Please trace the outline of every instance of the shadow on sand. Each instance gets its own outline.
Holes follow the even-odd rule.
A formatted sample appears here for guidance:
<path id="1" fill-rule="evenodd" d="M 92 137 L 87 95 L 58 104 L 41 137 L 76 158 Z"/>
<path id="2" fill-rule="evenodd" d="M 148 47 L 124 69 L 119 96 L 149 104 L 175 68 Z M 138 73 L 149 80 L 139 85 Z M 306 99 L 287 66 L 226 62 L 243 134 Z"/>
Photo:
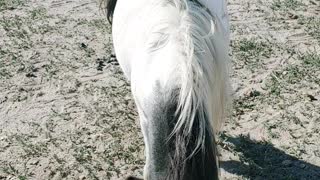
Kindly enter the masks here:
<path id="1" fill-rule="evenodd" d="M 273 179 L 277 180 L 284 179 L 291 180 L 296 179 L 303 180 L 301 179 L 310 180 L 320 180 L 320 167 L 314 165 L 306 162 L 295 157 L 291 156 L 280 150 L 276 148 L 271 144 L 267 142 L 257 142 L 252 140 L 248 137 L 244 136 L 236 137 L 236 138 L 225 135 L 222 135 L 222 139 L 227 143 L 231 145 L 233 150 L 234 151 L 240 154 L 240 162 L 231 160 L 229 161 L 221 161 L 221 168 L 230 173 L 240 175 L 246 178 L 251 179 L 258 179 L 262 180 L 266 179 L 270 180 Z"/>

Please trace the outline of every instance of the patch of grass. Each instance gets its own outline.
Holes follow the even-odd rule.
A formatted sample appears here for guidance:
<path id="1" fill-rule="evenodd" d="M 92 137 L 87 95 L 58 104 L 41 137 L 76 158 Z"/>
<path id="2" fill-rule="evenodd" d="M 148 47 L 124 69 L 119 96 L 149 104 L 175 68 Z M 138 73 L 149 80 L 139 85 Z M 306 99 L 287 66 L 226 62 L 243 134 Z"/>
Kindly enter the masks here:
<path id="1" fill-rule="evenodd" d="M 74 156 L 77 161 L 82 164 L 89 162 L 93 161 L 92 160 L 92 157 L 91 152 L 88 148 L 82 147 L 78 147 L 75 149 L 75 153 Z"/>
<path id="2" fill-rule="evenodd" d="M 304 70 L 308 76 L 309 77 L 309 81 L 312 81 L 317 84 L 320 84 L 320 77 L 319 79 L 320 73 L 320 54 L 318 54 L 314 52 L 309 52 L 304 54 L 303 54 L 299 56 L 299 60 L 300 58 L 303 62 L 303 65 L 305 69 Z"/>
<path id="3" fill-rule="evenodd" d="M 27 180 L 27 177 L 25 176 L 19 176 L 19 178 L 18 176 L 19 180 Z"/>
<path id="4" fill-rule="evenodd" d="M 299 60 L 300 58 L 303 62 L 305 66 L 309 66 L 317 68 L 320 68 L 320 55 L 315 53 L 309 53 L 311 52 L 307 53 L 302 55 L 300 55 Z"/>
<path id="5" fill-rule="evenodd" d="M 242 39 L 242 40 L 234 42 L 233 46 L 235 51 L 238 55 L 238 56 L 247 58 L 248 59 L 256 58 L 262 56 L 268 57 L 271 55 L 272 49 L 270 45 L 265 42 L 258 41 L 257 39 Z"/>
<path id="6" fill-rule="evenodd" d="M 89 25 L 96 27 L 101 30 L 105 32 L 109 31 L 111 30 L 110 26 L 111 27 L 109 23 L 104 19 L 95 19 L 91 21 L 90 20 Z"/>
<path id="7" fill-rule="evenodd" d="M 10 71 L 4 68 L 0 68 L 0 80 L 3 79 L 7 79 L 12 77 L 12 75 Z"/>
<path id="8" fill-rule="evenodd" d="M 36 19 L 41 19 L 46 18 L 47 14 L 47 10 L 46 9 L 42 7 L 37 7 L 39 8 L 36 8 L 31 11 L 30 10 L 30 15 L 31 19 L 35 20 Z"/>
<path id="9" fill-rule="evenodd" d="M 50 31 L 55 29 L 48 24 L 47 16 L 47 12 L 45 8 L 39 7 L 40 8 L 36 8 L 29 12 L 29 16 L 25 17 L 17 16 L 17 15 L 13 17 L 8 17 L 0 19 L 0 24 L 6 32 L 6 35 L 13 38 L 20 40 L 18 41 L 23 41 L 23 44 L 28 44 L 31 42 L 30 37 L 33 34 L 39 34 L 37 33 L 43 34 Z M 41 21 L 38 23 L 36 22 Z"/>
<path id="10" fill-rule="evenodd" d="M 89 27 L 93 27 L 98 29 L 103 32 L 111 33 L 111 27 L 107 20 L 105 19 L 96 19 L 90 20 L 84 19 L 80 19 L 77 24 L 78 25 L 88 25 Z"/>
<path id="11" fill-rule="evenodd" d="M 3 175 L 9 175 L 17 177 L 15 179 L 23 180 L 27 180 L 27 177 L 23 174 L 25 173 L 19 172 L 19 170 L 17 168 L 10 164 L 2 164 L 2 167 L 0 167 L 0 179 L 4 178 L 3 177 Z"/>
<path id="12" fill-rule="evenodd" d="M 28 157 L 39 157 L 44 155 L 48 153 L 48 148 L 46 143 L 34 143 L 30 142 L 29 136 L 21 135 L 15 135 L 13 136 L 14 142 L 16 142 L 22 147 L 26 154 L 25 156 Z"/>
<path id="13" fill-rule="evenodd" d="M 285 11 L 292 10 L 296 10 L 305 5 L 300 1 L 298 0 L 274 0 L 271 6 L 271 9 L 274 10 L 280 10 Z"/>
<path id="14" fill-rule="evenodd" d="M 303 54 L 299 54 L 298 59 L 299 59 L 303 62 L 301 64 L 293 65 L 291 65 L 287 67 L 282 71 L 284 72 L 277 72 L 276 74 L 285 82 L 291 84 L 297 84 L 301 82 L 303 80 L 310 82 L 320 83 L 319 82 L 319 78 L 320 59 L 320 55 L 315 53 L 309 52 Z"/>
<path id="15" fill-rule="evenodd" d="M 29 21 L 30 22 L 29 26 L 28 26 L 31 32 L 35 34 L 44 34 L 55 30 L 55 27 L 49 25 L 50 18 L 47 14 L 47 10 L 43 7 L 37 7 L 29 12 L 28 22 Z"/>
<path id="16" fill-rule="evenodd" d="M 306 75 L 302 68 L 296 65 L 292 65 L 285 68 L 284 73 L 279 74 L 279 76 L 287 82 L 287 83 L 292 84 L 296 84 L 298 83 L 305 78 Z"/>
<path id="17" fill-rule="evenodd" d="M 9 18 L 4 18 L 0 20 L 0 24 L 6 32 L 6 34 L 11 40 L 14 44 L 19 46 L 19 48 L 23 49 L 32 47 L 31 46 L 30 33 L 28 26 L 30 23 L 30 22 L 27 18 L 16 16 Z"/>
<path id="18" fill-rule="evenodd" d="M 267 90 L 268 88 L 270 94 L 272 94 L 276 96 L 280 96 L 281 92 L 287 89 L 289 89 L 293 87 L 292 85 L 296 85 L 300 86 L 307 82 L 308 83 L 314 83 L 319 84 L 320 82 L 319 76 L 320 62 L 320 55 L 319 55 L 315 53 L 309 52 L 302 54 L 298 55 L 298 59 L 302 60 L 301 64 L 295 64 L 289 65 L 283 69 L 275 71 L 271 76 L 269 80 L 266 82 Z"/>
<path id="19" fill-rule="evenodd" d="M 301 17 L 303 18 L 299 18 L 298 22 L 300 25 L 304 25 L 305 27 L 306 32 L 311 36 L 318 40 L 320 43 L 320 18 L 318 17 L 311 17 L 305 18 L 307 17 Z"/>
<path id="20" fill-rule="evenodd" d="M 251 39 L 250 39 L 245 38 L 240 40 L 232 42 L 233 53 L 238 60 L 249 66 L 249 68 L 253 69 L 263 64 L 262 63 L 261 58 L 266 57 L 264 58 L 269 58 L 273 52 L 272 46 L 266 42 L 261 41 L 255 38 Z"/>
<path id="21" fill-rule="evenodd" d="M 25 4 L 26 0 L 0 0 L 0 12 L 6 10 L 11 10 L 16 9 L 20 6 L 23 6 Z"/>
<path id="22" fill-rule="evenodd" d="M 22 57 L 18 54 L 16 54 L 7 49 L 0 49 L 0 79 L 6 79 L 12 77 L 13 77 L 14 71 L 11 67 L 12 65 L 16 65 L 19 60 L 18 59 Z M 1 46 L 0 48 L 2 48 Z"/>
<path id="23" fill-rule="evenodd" d="M 22 29 L 23 23 L 24 25 L 25 20 L 24 18 L 17 16 L 15 16 L 11 18 L 2 18 L 4 19 L 0 20 L 0 23 L 5 31 L 6 31 L 9 36 L 13 35 L 13 33 L 14 31 Z"/>
<path id="24" fill-rule="evenodd" d="M 268 82 L 267 80 L 266 86 L 268 87 L 269 91 L 269 93 L 276 96 L 280 96 L 281 90 L 281 84 L 278 78 L 274 75 L 273 74 Z"/>
<path id="25" fill-rule="evenodd" d="M 16 70 L 11 67 L 18 67 L 17 64 L 21 63 L 22 59 L 22 55 L 19 53 L 17 53 L 17 50 L 26 49 L 31 48 L 32 44 L 31 40 L 30 39 L 30 34 L 28 31 L 28 27 L 25 25 L 29 23 L 27 23 L 24 17 L 15 16 L 10 18 L 6 17 L 0 19 L 0 25 L 6 32 L 5 37 L 6 35 L 8 40 L 9 38 L 10 43 L 6 44 L 6 40 L 3 46 L 0 47 L 1 48 L 0 53 L 0 79 L 5 79 L 9 78 L 13 76 Z"/>
<path id="26" fill-rule="evenodd" d="M 7 174 L 14 175 L 19 173 L 17 169 L 10 164 L 7 165 L 3 167 L 2 166 L 2 171 Z"/>
<path id="27" fill-rule="evenodd" d="M 287 84 L 291 84 L 291 85 L 295 84 L 299 84 L 307 75 L 306 71 L 304 69 L 297 65 L 290 65 L 283 69 L 284 70 L 275 71 L 272 76 L 269 88 L 271 93 L 276 95 L 280 95 L 281 87 L 285 87 Z"/>
<path id="28" fill-rule="evenodd" d="M 33 47 L 35 43 L 39 43 L 32 40 L 32 37 L 36 36 L 40 33 L 42 35 L 53 30 L 55 27 L 50 26 L 48 18 L 46 14 L 47 12 L 45 8 L 40 7 L 28 12 L 28 16 L 17 16 L 8 17 L 6 16 L 0 19 L 0 25 L 6 33 L 4 35 L 4 45 L 0 47 L 0 79 L 6 79 L 12 77 L 16 72 L 20 72 L 18 66 L 25 60 L 23 57 L 22 52 L 29 49 Z"/>

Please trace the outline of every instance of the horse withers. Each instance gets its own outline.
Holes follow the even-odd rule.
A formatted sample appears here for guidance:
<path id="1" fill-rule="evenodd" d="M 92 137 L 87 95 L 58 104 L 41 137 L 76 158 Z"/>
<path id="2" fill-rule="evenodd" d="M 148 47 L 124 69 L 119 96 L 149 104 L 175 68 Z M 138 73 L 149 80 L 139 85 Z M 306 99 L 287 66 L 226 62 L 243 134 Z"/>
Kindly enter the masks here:
<path id="1" fill-rule="evenodd" d="M 230 99 L 228 75 L 229 22 L 224 0 L 101 0 L 106 8 L 108 20 L 112 23 L 112 34 L 116 56 L 125 75 L 131 83 L 131 90 L 136 103 L 145 144 L 146 163 L 144 169 L 144 180 L 208 180 L 219 179 L 219 170 L 215 135 L 219 132 Z"/>

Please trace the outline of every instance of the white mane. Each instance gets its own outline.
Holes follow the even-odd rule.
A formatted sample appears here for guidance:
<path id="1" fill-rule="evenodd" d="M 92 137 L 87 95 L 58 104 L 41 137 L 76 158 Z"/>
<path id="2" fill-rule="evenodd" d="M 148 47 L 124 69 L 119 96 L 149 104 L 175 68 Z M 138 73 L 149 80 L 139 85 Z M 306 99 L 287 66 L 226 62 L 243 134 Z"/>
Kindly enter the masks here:
<path id="1" fill-rule="evenodd" d="M 184 60 L 180 68 L 182 72 L 181 83 L 178 105 L 178 121 L 171 135 L 182 130 L 185 134 L 190 133 L 196 113 L 200 113 L 202 124 L 199 126 L 205 128 L 205 116 L 209 117 L 211 125 L 215 133 L 218 133 L 225 115 L 225 110 L 227 106 L 229 92 L 227 92 L 229 83 L 228 76 L 228 67 L 229 61 L 228 52 L 228 41 L 221 29 L 222 25 L 219 19 L 213 14 L 203 8 L 199 3 L 185 0 L 175 0 L 171 3 L 180 11 L 180 18 L 178 27 L 169 29 L 175 29 L 170 35 L 165 35 L 165 39 L 156 43 L 156 47 L 160 48 L 165 45 L 168 41 L 178 41 L 181 45 L 180 51 L 184 56 Z M 198 139 L 198 147 L 202 144 L 201 140 L 204 134 L 205 129 L 201 129 Z M 158 49 L 153 46 L 153 50 Z"/>

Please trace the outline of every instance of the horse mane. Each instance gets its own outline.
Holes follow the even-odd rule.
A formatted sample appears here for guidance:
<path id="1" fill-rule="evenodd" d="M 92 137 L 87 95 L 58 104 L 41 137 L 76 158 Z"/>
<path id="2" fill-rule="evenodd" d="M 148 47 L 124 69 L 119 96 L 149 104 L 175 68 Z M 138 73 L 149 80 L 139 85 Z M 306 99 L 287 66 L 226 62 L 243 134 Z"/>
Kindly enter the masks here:
<path id="1" fill-rule="evenodd" d="M 177 109 L 176 114 L 177 118 L 170 137 L 171 142 L 175 148 L 171 155 L 171 165 L 167 179 L 181 180 L 182 179 L 205 179 L 216 176 L 208 173 L 218 173 L 213 171 L 217 170 L 218 164 L 216 156 L 215 134 L 219 132 L 220 128 L 230 101 L 228 97 L 229 93 L 228 72 L 228 66 L 229 60 L 226 41 L 223 36 L 221 28 L 221 23 L 215 14 L 211 14 L 208 9 L 201 4 L 198 0 L 168 0 L 167 3 L 177 8 L 180 15 L 179 20 L 180 24 L 176 27 L 169 29 L 175 29 L 165 41 L 156 43 L 160 48 L 169 41 L 176 41 L 181 44 L 181 51 L 185 59 L 184 63 L 180 67 L 182 72 L 181 85 L 178 95 Z M 158 31 L 163 32 L 160 28 Z"/>
<path id="2" fill-rule="evenodd" d="M 115 8 L 117 1 L 118 0 L 99 0 L 100 2 L 100 9 L 104 10 L 106 12 L 107 18 L 110 24 L 112 24 L 113 16 Z"/>

